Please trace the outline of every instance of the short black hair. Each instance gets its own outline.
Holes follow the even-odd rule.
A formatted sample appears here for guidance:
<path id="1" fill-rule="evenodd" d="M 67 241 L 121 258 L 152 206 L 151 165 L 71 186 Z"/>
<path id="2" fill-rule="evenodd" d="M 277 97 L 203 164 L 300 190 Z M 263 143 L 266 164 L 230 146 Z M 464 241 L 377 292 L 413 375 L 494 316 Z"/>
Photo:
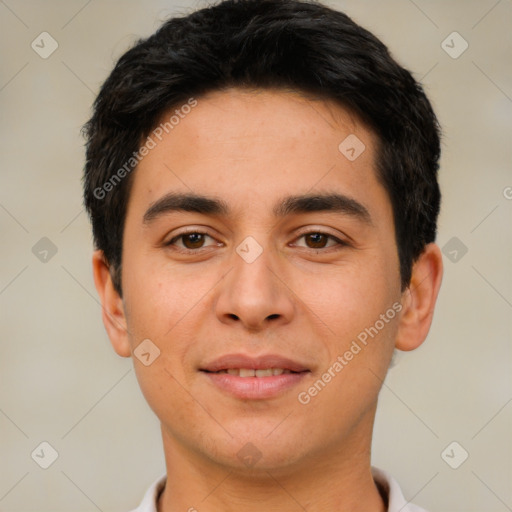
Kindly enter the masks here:
<path id="1" fill-rule="evenodd" d="M 421 86 L 410 73 L 396 62 L 382 42 L 343 13 L 316 2 L 305 0 L 226 0 L 186 15 L 169 19 L 151 36 L 138 42 L 120 58 L 95 99 L 93 115 L 83 128 L 86 140 L 86 160 L 84 172 L 84 203 L 91 218 L 96 249 L 101 249 L 110 268 L 116 290 L 121 293 L 122 244 L 126 210 L 135 168 L 140 158 L 141 145 L 165 114 L 175 107 L 188 104 L 206 93 L 234 87 L 256 89 L 290 89 L 319 99 L 332 100 L 356 114 L 378 137 L 376 174 L 389 195 L 394 217 L 402 290 L 409 286 L 413 264 L 429 242 L 435 241 L 440 202 L 440 192 L 437 179 L 440 153 L 440 128 L 434 112 Z"/>

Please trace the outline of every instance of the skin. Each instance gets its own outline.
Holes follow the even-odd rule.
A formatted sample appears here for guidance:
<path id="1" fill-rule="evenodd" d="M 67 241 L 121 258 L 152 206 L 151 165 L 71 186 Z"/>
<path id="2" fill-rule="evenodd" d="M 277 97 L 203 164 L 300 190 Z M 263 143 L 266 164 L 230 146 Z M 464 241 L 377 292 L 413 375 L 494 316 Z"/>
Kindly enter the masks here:
<path id="1" fill-rule="evenodd" d="M 113 346 L 119 355 L 132 358 L 143 394 L 161 422 L 168 478 L 157 507 L 160 512 L 184 511 L 193 507 L 200 511 L 363 511 L 382 512 L 387 508 L 370 474 L 370 448 L 377 398 L 394 349 L 411 350 L 422 344 L 428 332 L 442 277 L 442 257 L 437 244 L 429 244 L 415 264 L 409 288 L 402 293 L 391 203 L 375 172 L 375 135 L 351 114 L 338 105 L 286 91 L 228 89 L 198 98 L 198 105 L 148 153 L 136 170 L 129 200 L 123 242 L 122 299 L 115 290 L 101 251 L 93 253 L 94 280 L 103 305 L 103 319 Z M 299 385 L 267 400 L 242 400 L 217 389 L 198 368 L 226 353 L 277 354 L 302 362 L 310 371 Z M 272 207 L 287 195 L 335 192 L 350 197 L 366 207 L 371 222 L 343 212 L 323 211 L 274 216 Z M 305 405 L 296 396 L 317 381 L 366 327 L 374 326 L 380 315 L 399 302 L 403 309 L 315 396 Z M 144 223 L 144 212 L 169 192 L 196 193 L 224 200 L 232 211 L 226 216 L 172 210 Z M 162 353 L 150 366 L 144 366 L 132 353 L 144 339 L 150 339 Z M 337 147 L 349 134 L 355 134 L 367 147 L 359 157 L 350 162 Z M 248 235 L 254 238 L 264 251 L 254 262 L 248 264 L 235 250 Z M 236 454 L 250 441 L 262 457 L 249 468 Z M 178 238 L 173 245 L 165 245 L 187 229 L 209 236 Z M 330 234 L 336 239 L 319 237 L 317 232 Z"/>

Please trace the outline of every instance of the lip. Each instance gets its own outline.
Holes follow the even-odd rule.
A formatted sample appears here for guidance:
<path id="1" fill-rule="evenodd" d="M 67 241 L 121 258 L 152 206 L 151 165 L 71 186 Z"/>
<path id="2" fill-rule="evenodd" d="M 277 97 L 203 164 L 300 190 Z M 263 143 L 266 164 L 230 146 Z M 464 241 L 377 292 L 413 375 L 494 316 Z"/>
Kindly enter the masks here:
<path id="1" fill-rule="evenodd" d="M 210 373 L 202 371 L 203 375 L 214 385 L 220 390 L 238 399 L 263 400 L 273 398 L 298 385 L 309 372 L 292 373 L 266 377 L 242 377 L 221 373 Z"/>
<path id="2" fill-rule="evenodd" d="M 244 354 L 227 354 L 209 363 L 199 370 L 210 372 L 215 372 L 228 369 L 238 368 L 255 369 L 280 368 L 289 370 L 295 372 L 304 372 L 309 370 L 306 366 L 298 362 L 285 357 L 273 354 L 269 354 L 255 357 L 248 356 Z"/>
<path id="3" fill-rule="evenodd" d="M 200 368 L 201 373 L 214 385 L 220 390 L 239 399 L 261 400 L 273 398 L 298 385 L 310 371 L 305 365 L 282 356 L 271 354 L 256 357 L 252 357 L 242 354 L 227 354 L 207 364 L 204 368 Z M 222 370 L 226 370 L 232 368 L 259 369 L 280 368 L 294 372 L 279 375 L 262 377 L 243 377 L 222 373 L 214 373 Z"/>

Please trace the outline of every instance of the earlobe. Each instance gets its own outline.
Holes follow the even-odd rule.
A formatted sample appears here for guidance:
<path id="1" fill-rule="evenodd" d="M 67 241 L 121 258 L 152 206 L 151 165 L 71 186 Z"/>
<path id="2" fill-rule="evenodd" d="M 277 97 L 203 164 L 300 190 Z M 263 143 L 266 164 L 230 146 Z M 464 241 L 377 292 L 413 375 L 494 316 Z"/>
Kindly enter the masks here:
<path id="1" fill-rule="evenodd" d="M 93 273 L 95 285 L 101 301 L 102 307 L 102 317 L 104 325 L 112 345 L 117 354 L 124 357 L 131 357 L 131 350 L 128 337 L 127 326 L 123 302 L 113 283 L 109 267 L 101 250 L 96 250 L 93 254 Z"/>
<path id="2" fill-rule="evenodd" d="M 400 319 L 395 346 L 398 350 L 408 351 L 413 350 L 420 346 L 426 338 L 431 325 L 435 306 L 442 279 L 443 271 L 442 253 L 436 243 L 429 243 L 413 266 L 410 284 L 402 295 L 403 308 Z"/>

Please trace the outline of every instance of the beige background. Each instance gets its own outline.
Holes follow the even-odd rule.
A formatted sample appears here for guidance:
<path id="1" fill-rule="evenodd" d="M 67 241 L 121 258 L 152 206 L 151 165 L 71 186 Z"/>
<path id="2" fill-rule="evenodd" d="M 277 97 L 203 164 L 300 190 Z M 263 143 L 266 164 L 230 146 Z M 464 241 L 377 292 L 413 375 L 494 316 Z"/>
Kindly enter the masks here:
<path id="1" fill-rule="evenodd" d="M 88 117 L 95 94 L 117 59 L 139 36 L 148 36 L 172 13 L 189 11 L 206 3 L 193 1 L 33 0 L 0 0 L 0 216 L 1 250 L 0 285 L 0 511 L 126 511 L 138 504 L 148 485 L 164 471 L 159 426 L 137 387 L 131 361 L 115 356 L 104 331 L 91 275 L 91 234 L 81 202 L 82 139 L 79 130 Z M 434 512 L 500 512 L 512 509 L 512 367 L 511 347 L 512 321 L 512 183 L 512 4 L 511 0 L 449 1 L 434 0 L 350 1 L 329 1 L 379 36 L 390 47 L 397 59 L 423 81 L 444 129 L 441 181 L 443 202 L 438 241 L 442 248 L 454 236 L 469 249 L 454 262 L 445 256 L 445 277 L 432 330 L 426 343 L 416 352 L 404 354 L 389 375 L 382 391 L 373 447 L 374 464 L 391 472 L 399 480 L 407 497 Z M 50 33 L 60 46 L 48 59 L 42 59 L 30 46 L 42 31 Z M 57 460 L 45 471 L 30 456 L 43 440 L 59 453 Z M 455 60 L 440 45 L 455 30 L 470 44 L 467 50 Z M 42 263 L 31 250 L 42 237 L 50 238 L 58 253 Z M 459 462 L 463 448 L 470 457 L 457 469 L 450 468 L 440 454 L 454 440 L 462 447 L 448 450 L 450 463 Z M 448 40 L 456 51 L 463 41 Z"/>

